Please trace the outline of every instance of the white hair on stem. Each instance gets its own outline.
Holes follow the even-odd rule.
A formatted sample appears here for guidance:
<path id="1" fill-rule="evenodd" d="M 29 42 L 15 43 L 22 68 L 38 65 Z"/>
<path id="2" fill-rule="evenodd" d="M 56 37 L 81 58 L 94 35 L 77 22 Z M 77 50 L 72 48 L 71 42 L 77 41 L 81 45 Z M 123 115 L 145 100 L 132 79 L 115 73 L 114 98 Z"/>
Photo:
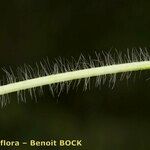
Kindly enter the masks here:
<path id="1" fill-rule="evenodd" d="M 29 91 L 30 97 L 37 100 L 37 93 L 42 94 L 44 93 L 43 88 L 44 85 L 49 85 L 49 88 L 53 96 L 59 96 L 64 89 L 68 92 L 71 87 L 75 88 L 79 85 L 82 79 L 84 79 L 84 91 L 90 86 L 90 77 L 96 77 L 95 85 L 98 86 L 105 83 L 109 74 L 109 86 L 114 87 L 116 80 L 116 74 L 121 73 L 120 80 L 126 77 L 127 79 L 131 76 L 131 72 L 135 71 L 146 70 L 150 69 L 150 56 L 146 48 L 144 49 L 138 48 L 140 49 L 132 49 L 130 53 L 128 48 L 125 54 L 120 53 L 116 50 L 112 55 L 111 52 L 102 52 L 102 54 L 95 52 L 95 58 L 93 59 L 89 56 L 87 60 L 82 54 L 77 61 L 73 57 L 70 61 L 66 59 L 59 58 L 51 65 L 48 58 L 45 59 L 38 64 L 37 62 L 33 67 L 29 65 L 24 64 L 23 67 L 18 67 L 15 74 L 10 67 L 8 72 L 4 67 L 3 70 L 6 74 L 6 82 L 4 79 L 1 83 L 0 89 L 1 105 L 4 106 L 9 102 L 9 94 L 15 92 L 17 93 L 18 100 L 26 101 L 26 91 Z"/>

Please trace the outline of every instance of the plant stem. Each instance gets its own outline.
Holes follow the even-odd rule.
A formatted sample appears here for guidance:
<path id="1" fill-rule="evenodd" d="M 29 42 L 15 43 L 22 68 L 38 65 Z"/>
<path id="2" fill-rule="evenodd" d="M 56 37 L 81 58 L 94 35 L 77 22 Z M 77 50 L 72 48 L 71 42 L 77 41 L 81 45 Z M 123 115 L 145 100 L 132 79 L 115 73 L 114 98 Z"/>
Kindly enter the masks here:
<path id="1" fill-rule="evenodd" d="M 120 64 L 109 65 L 107 66 L 97 67 L 85 69 L 73 71 L 61 73 L 55 74 L 50 75 L 36 78 L 26 80 L 8 84 L 6 85 L 0 86 L 0 95 L 2 95 L 10 93 L 28 89 L 42 86 L 61 82 L 69 81 L 79 79 L 92 77 L 97 76 L 120 73 L 132 71 L 145 70 L 150 69 L 150 61 L 141 61 L 139 62 L 135 62 Z"/>

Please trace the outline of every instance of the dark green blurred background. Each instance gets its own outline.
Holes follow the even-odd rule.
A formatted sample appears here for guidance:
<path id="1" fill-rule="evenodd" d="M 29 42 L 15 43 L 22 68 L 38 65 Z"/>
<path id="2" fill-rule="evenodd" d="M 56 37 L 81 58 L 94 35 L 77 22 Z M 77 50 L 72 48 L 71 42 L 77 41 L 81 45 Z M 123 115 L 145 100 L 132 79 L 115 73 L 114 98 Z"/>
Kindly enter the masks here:
<path id="1" fill-rule="evenodd" d="M 94 51 L 107 50 L 111 48 L 116 48 L 121 51 L 127 48 L 138 47 L 149 47 L 150 31 L 150 1 L 138 0 L 72 0 L 10 0 L 0 1 L 0 67 L 9 66 L 15 67 L 24 63 L 30 63 L 38 61 L 48 56 L 51 60 L 60 56 L 65 57 L 78 57 L 80 53 L 93 55 Z M 113 90 L 109 88 L 107 84 L 101 88 L 101 90 L 93 87 L 90 91 L 82 92 L 82 86 L 77 92 L 72 90 L 68 93 L 63 93 L 58 100 L 52 97 L 50 93 L 46 91 L 44 96 L 39 98 L 37 103 L 29 98 L 26 104 L 22 103 L 18 104 L 16 97 L 12 97 L 11 104 L 0 110 L 0 139 L 6 138 L 7 139 L 18 140 L 41 139 L 61 138 L 68 139 L 82 139 L 84 142 L 82 149 L 95 150 L 146 150 L 150 149 L 150 94 L 150 82 L 144 80 L 149 76 L 149 72 L 144 72 L 139 80 L 138 75 L 135 80 L 130 79 L 128 85 L 126 81 L 118 82 Z M 27 149 L 25 146 L 17 149 Z M 28 149 L 35 149 L 29 147 Z"/>

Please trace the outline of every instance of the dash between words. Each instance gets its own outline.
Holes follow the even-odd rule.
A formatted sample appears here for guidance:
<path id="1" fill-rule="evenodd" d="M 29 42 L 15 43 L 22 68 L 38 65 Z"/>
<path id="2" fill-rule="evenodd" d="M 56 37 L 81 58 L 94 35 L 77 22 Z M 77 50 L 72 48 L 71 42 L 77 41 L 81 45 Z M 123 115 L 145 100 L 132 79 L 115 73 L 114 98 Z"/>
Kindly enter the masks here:
<path id="1" fill-rule="evenodd" d="M 60 146 L 68 146 L 66 147 L 71 146 L 76 147 L 76 146 L 80 147 L 78 146 L 82 146 L 82 140 L 62 140 L 64 139 L 59 140 L 55 140 L 51 139 L 53 140 L 44 141 L 34 140 L 30 140 L 27 142 L 21 142 L 17 140 L 16 141 L 4 140 L 0 140 L 0 146 L 3 147 L 10 147 L 14 146 L 15 147 L 19 147 L 21 145 L 28 145 L 34 147 L 41 147 L 46 146 L 44 147 L 48 146 L 46 147 L 51 146 L 51 147 Z"/>

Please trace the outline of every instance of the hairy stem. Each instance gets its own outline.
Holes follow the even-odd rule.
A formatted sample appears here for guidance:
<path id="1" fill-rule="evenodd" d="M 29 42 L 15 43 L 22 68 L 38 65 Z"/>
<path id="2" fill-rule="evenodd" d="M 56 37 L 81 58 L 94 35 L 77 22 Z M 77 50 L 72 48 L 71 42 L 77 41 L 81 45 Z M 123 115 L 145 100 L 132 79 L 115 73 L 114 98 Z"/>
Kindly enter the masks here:
<path id="1" fill-rule="evenodd" d="M 30 79 L 14 83 L 11 83 L 6 85 L 0 86 L 0 95 L 2 95 L 10 93 L 28 89 L 42 86 L 56 83 L 68 81 L 85 78 L 110 74 L 114 74 L 119 73 L 132 71 L 145 70 L 150 69 L 150 61 L 141 61 L 139 62 L 135 62 L 120 64 L 109 65 L 107 66 L 97 67 L 85 69 L 73 71 L 62 73 L 54 74 L 46 76 Z"/>

